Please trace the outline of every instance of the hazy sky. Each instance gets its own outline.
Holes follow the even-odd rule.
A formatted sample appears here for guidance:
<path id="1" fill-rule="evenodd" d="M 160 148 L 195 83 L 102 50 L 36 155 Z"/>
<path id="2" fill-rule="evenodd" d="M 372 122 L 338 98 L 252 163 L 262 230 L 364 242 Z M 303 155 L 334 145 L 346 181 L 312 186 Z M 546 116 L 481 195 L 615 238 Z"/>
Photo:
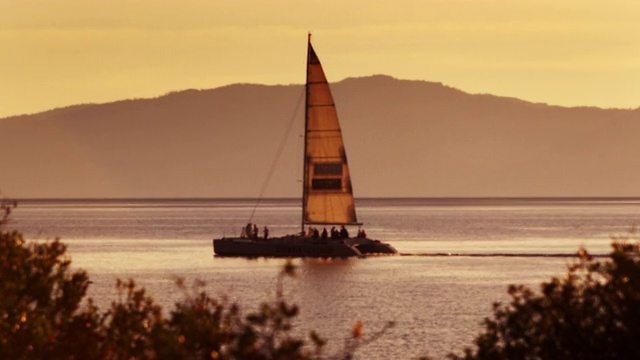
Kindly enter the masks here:
<path id="1" fill-rule="evenodd" d="M 554 104 L 633 108 L 640 106 L 640 1 L 636 0 L 392 0 L 5 0 L 0 0 L 0 117 L 24 113 L 31 113 L 72 104 L 157 96 L 171 91 L 192 88 L 211 88 L 238 82 L 285 84 L 303 83 L 307 32 L 312 30 L 314 43 L 331 82 L 356 75 L 387 74 L 398 78 L 437 81 L 472 93 L 489 93 Z"/>

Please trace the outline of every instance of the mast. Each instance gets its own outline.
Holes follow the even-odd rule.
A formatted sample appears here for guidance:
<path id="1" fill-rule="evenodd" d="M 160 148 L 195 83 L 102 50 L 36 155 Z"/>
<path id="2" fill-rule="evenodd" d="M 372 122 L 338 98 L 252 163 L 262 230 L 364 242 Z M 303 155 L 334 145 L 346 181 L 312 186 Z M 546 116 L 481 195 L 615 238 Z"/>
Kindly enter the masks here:
<path id="1" fill-rule="evenodd" d="M 309 31 L 308 36 L 306 68 L 305 93 L 305 116 L 304 139 L 303 162 L 303 172 L 302 195 L 303 203 L 302 201 L 301 226 L 301 233 L 305 232 L 304 231 L 305 219 L 305 214 L 307 202 L 307 186 L 306 186 L 308 179 L 307 165 L 308 158 L 307 153 L 308 131 L 308 119 L 309 113 L 308 109 L 309 91 L 309 75 L 310 69 L 309 65 L 310 61 L 311 45 L 310 41 L 311 37 L 311 33 Z"/>

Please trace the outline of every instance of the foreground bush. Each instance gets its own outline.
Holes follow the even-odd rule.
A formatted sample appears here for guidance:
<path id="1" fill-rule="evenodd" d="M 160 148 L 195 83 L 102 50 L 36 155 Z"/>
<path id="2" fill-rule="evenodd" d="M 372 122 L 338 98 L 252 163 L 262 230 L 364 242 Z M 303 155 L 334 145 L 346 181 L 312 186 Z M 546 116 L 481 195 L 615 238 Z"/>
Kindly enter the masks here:
<path id="1" fill-rule="evenodd" d="M 4 229 L 11 207 L 2 205 L 3 215 L 0 226 L 0 359 L 43 358 L 50 354 L 57 355 L 74 354 L 72 347 L 77 347 L 79 351 L 85 347 L 89 352 L 98 339 L 99 334 L 94 330 L 101 320 L 89 302 L 84 311 L 78 311 L 79 305 L 85 295 L 89 281 L 85 272 L 69 272 L 70 260 L 62 258 L 67 248 L 57 240 L 47 245 L 32 244 L 27 246 L 19 232 Z"/>
<path id="2" fill-rule="evenodd" d="M 451 355 L 452 359 L 640 359 L 640 253 L 638 243 L 631 243 L 626 239 L 616 239 L 612 245 L 613 250 L 606 262 L 597 261 L 584 250 L 579 251 L 579 262 L 571 267 L 564 278 L 554 278 L 549 282 L 541 283 L 540 295 L 523 286 L 509 286 L 511 301 L 506 305 L 494 304 L 493 318 L 485 320 L 485 331 L 475 339 L 475 349 L 467 348 L 463 357 Z"/>
<path id="3" fill-rule="evenodd" d="M 321 353 L 325 342 L 313 331 L 307 340 L 291 335 L 291 323 L 298 313 L 297 306 L 287 304 L 282 297 L 282 277 L 293 274 L 294 267 L 287 263 L 278 279 L 278 289 L 275 301 L 263 303 L 256 312 L 243 315 L 237 305 L 219 301 L 202 292 L 189 295 L 165 317 L 160 306 L 132 281 L 116 283 L 122 298 L 102 313 L 92 304 L 91 299 L 83 301 L 90 282 L 85 271 L 71 271 L 69 258 L 65 257 L 66 246 L 58 240 L 42 244 L 26 243 L 19 232 L 6 230 L 7 218 L 13 206 L 2 205 L 2 215 L 0 219 L 0 359 L 287 359 L 352 358 L 355 350 L 361 345 L 379 336 L 381 331 L 366 340 L 361 335 L 361 323 L 357 323 L 343 350 L 338 354 L 326 357 Z"/>
<path id="4" fill-rule="evenodd" d="M 132 282 L 118 282 L 117 287 L 125 296 L 121 301 L 113 303 L 107 311 L 102 313 L 88 301 L 84 306 L 80 306 L 89 284 L 85 271 L 69 271 L 70 260 L 62 258 L 67 248 L 57 240 L 47 244 L 25 244 L 18 232 L 1 232 L 0 237 L 0 320 L 0 359 L 156 359 L 309 359 L 319 355 L 323 342 L 315 334 L 311 339 L 315 347 L 306 350 L 304 340 L 289 335 L 290 322 L 297 314 L 298 309 L 281 300 L 263 304 L 257 312 L 243 316 L 237 306 L 222 303 L 202 292 L 177 304 L 166 319 L 161 308 Z"/>

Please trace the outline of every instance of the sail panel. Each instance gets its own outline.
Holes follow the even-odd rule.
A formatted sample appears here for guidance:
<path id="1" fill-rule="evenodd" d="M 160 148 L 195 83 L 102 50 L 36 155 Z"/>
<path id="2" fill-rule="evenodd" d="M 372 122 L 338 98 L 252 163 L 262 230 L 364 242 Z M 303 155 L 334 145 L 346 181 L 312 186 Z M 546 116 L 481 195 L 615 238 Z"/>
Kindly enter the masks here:
<path id="1" fill-rule="evenodd" d="M 345 150 L 337 114 L 330 88 L 319 60 L 313 48 L 309 42 L 308 55 L 307 78 L 307 96 L 305 148 L 305 170 L 303 224 L 356 224 L 357 220 L 351 183 Z"/>

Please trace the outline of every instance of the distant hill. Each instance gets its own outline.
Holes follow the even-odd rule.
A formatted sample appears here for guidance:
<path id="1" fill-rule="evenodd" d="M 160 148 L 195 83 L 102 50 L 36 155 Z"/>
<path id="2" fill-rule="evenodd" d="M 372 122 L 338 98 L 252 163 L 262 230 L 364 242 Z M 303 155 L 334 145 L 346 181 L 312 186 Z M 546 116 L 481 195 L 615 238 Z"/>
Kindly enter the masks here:
<path id="1" fill-rule="evenodd" d="M 474 95 L 437 83 L 401 80 L 385 76 L 346 79 L 332 86 L 343 128 L 356 197 L 411 197 L 640 196 L 640 141 L 640 110 L 559 107 L 488 95 Z M 11 198 L 55 197 L 253 197 L 258 195 L 291 119 L 296 122 L 265 196 L 286 197 L 300 196 L 303 107 L 298 105 L 304 92 L 302 85 L 276 86 L 240 84 L 208 90 L 186 90 L 151 99 L 126 100 L 107 104 L 78 105 L 35 114 L 0 119 L 0 193 Z"/>

